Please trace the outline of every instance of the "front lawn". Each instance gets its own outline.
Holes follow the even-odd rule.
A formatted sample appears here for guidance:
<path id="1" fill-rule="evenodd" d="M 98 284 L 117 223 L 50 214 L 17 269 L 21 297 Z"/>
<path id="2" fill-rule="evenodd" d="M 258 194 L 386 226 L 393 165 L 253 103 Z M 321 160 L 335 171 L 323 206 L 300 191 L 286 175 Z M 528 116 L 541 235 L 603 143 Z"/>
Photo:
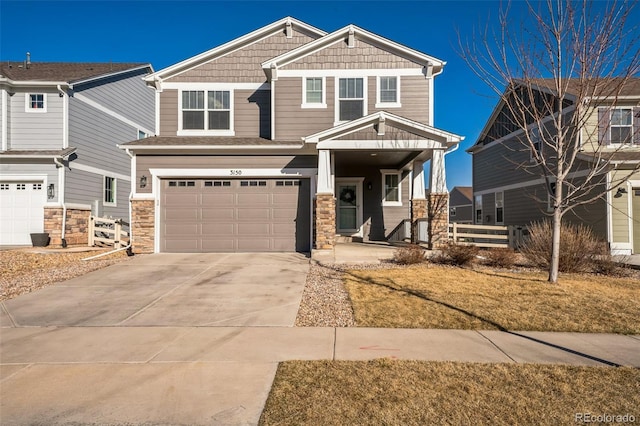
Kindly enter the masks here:
<path id="1" fill-rule="evenodd" d="M 357 326 L 368 327 L 521 330 L 635 334 L 640 333 L 640 282 L 635 278 L 618 278 L 592 275 L 564 274 L 558 284 L 548 284 L 544 272 L 519 272 L 495 270 L 483 268 L 472 269 L 425 264 L 401 269 L 347 270 L 343 277 L 352 303 Z"/>
<path id="2" fill-rule="evenodd" d="M 632 416 L 637 422 L 640 417 L 640 370 L 631 368 L 583 367 L 559 365 L 509 364 L 486 364 L 376 360 L 365 362 L 330 361 L 293 361 L 280 364 L 275 381 L 260 420 L 260 425 L 424 425 L 433 424 L 542 425 L 575 424 L 577 416 L 627 415 L 627 423 Z"/>

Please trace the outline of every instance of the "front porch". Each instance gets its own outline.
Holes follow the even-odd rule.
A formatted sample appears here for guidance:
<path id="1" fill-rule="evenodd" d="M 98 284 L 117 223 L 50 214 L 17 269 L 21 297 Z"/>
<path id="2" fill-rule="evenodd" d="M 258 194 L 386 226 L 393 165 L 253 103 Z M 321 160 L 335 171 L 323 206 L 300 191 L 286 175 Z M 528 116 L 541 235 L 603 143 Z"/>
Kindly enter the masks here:
<path id="1" fill-rule="evenodd" d="M 387 113 L 379 112 L 305 138 L 306 143 L 315 143 L 318 153 L 318 175 L 314 204 L 315 215 L 314 250 L 332 250 L 336 245 L 336 238 L 342 236 L 351 237 L 362 242 L 419 241 L 417 222 L 427 218 L 429 230 L 427 244 L 431 248 L 446 240 L 448 221 L 448 195 L 444 159 L 445 152 L 460 141 L 461 137 Z M 429 188 L 426 188 L 425 165 L 429 161 Z"/>

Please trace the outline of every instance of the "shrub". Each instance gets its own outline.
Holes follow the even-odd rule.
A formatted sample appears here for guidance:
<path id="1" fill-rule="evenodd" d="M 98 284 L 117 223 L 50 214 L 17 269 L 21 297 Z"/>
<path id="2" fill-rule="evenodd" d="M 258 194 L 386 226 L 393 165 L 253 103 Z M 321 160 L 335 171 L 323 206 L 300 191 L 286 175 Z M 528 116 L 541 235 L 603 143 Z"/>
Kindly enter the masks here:
<path id="1" fill-rule="evenodd" d="M 470 264 L 474 261 L 479 252 L 479 248 L 473 245 L 463 245 L 448 241 L 441 249 L 441 253 L 432 259 L 437 263 L 441 263 L 462 266 Z"/>
<path id="2" fill-rule="evenodd" d="M 627 276 L 629 272 L 625 264 L 626 263 L 624 258 L 617 262 L 610 253 L 606 253 L 594 259 L 592 267 L 592 272 L 596 274 L 611 276 Z"/>
<path id="3" fill-rule="evenodd" d="M 510 268 L 516 263 L 516 254 L 513 249 L 509 248 L 493 248 L 489 250 L 484 254 L 485 258 L 484 263 L 489 266 L 495 267 Z"/>
<path id="4" fill-rule="evenodd" d="M 562 223 L 561 230 L 559 272 L 581 272 L 590 271 L 593 265 L 601 255 L 605 254 L 602 243 L 593 233 L 589 227 L 581 224 Z M 522 245 L 521 252 L 526 259 L 535 266 L 547 269 L 551 262 L 552 232 L 552 223 L 548 219 L 532 224 L 529 228 L 529 237 Z"/>
<path id="5" fill-rule="evenodd" d="M 420 263 L 425 261 L 425 253 L 423 249 L 420 245 L 416 244 L 413 244 L 395 249 L 393 259 L 395 263 L 404 265 L 415 264 Z"/>

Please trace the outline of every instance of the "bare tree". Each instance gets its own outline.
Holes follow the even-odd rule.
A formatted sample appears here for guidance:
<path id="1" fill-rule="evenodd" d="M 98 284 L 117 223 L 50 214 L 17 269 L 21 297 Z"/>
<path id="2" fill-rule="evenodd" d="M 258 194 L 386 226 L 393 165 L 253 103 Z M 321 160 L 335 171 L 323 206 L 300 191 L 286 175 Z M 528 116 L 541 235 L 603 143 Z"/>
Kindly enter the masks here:
<path id="1" fill-rule="evenodd" d="M 598 129 L 609 124 L 611 113 L 600 116 L 608 122 L 592 125 L 600 107 L 614 108 L 631 85 L 637 85 L 640 68 L 640 32 L 631 15 L 636 2 L 605 2 L 558 0 L 526 3 L 526 19 L 521 22 L 514 18 L 510 5 L 501 8 L 497 28 L 493 30 L 488 26 L 471 40 L 460 40 L 461 55 L 474 72 L 499 96 L 503 112 L 501 120 L 516 136 L 521 146 L 530 153 L 531 160 L 517 164 L 519 168 L 543 178 L 553 209 L 548 213 L 552 218 L 553 232 L 549 281 L 555 283 L 558 278 L 561 221 L 565 215 L 581 205 L 592 203 L 625 182 L 638 168 L 637 164 L 610 178 L 614 160 L 623 143 L 616 147 L 598 142 Z"/>

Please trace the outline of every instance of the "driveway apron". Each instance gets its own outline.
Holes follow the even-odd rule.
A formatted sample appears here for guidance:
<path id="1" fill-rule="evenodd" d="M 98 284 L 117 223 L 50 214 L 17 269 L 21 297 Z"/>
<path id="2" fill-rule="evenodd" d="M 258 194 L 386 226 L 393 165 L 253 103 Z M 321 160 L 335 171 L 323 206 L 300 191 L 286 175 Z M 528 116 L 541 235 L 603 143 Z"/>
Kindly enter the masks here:
<path id="1" fill-rule="evenodd" d="M 278 347 L 303 340 L 300 357 L 308 357 L 305 348 L 319 348 L 330 358 L 333 350 L 330 330 L 319 330 L 311 336 L 300 336 L 293 327 L 310 263 L 304 255 L 290 253 L 228 254 L 160 254 L 143 256 L 0 303 L 0 423 L 9 425 L 58 424 L 89 424 L 252 425 L 258 422 L 277 368 L 277 359 L 258 355 L 265 350 L 264 334 L 249 331 L 264 329 L 268 340 L 272 328 L 284 331 L 283 336 L 268 353 L 277 355 Z"/>

